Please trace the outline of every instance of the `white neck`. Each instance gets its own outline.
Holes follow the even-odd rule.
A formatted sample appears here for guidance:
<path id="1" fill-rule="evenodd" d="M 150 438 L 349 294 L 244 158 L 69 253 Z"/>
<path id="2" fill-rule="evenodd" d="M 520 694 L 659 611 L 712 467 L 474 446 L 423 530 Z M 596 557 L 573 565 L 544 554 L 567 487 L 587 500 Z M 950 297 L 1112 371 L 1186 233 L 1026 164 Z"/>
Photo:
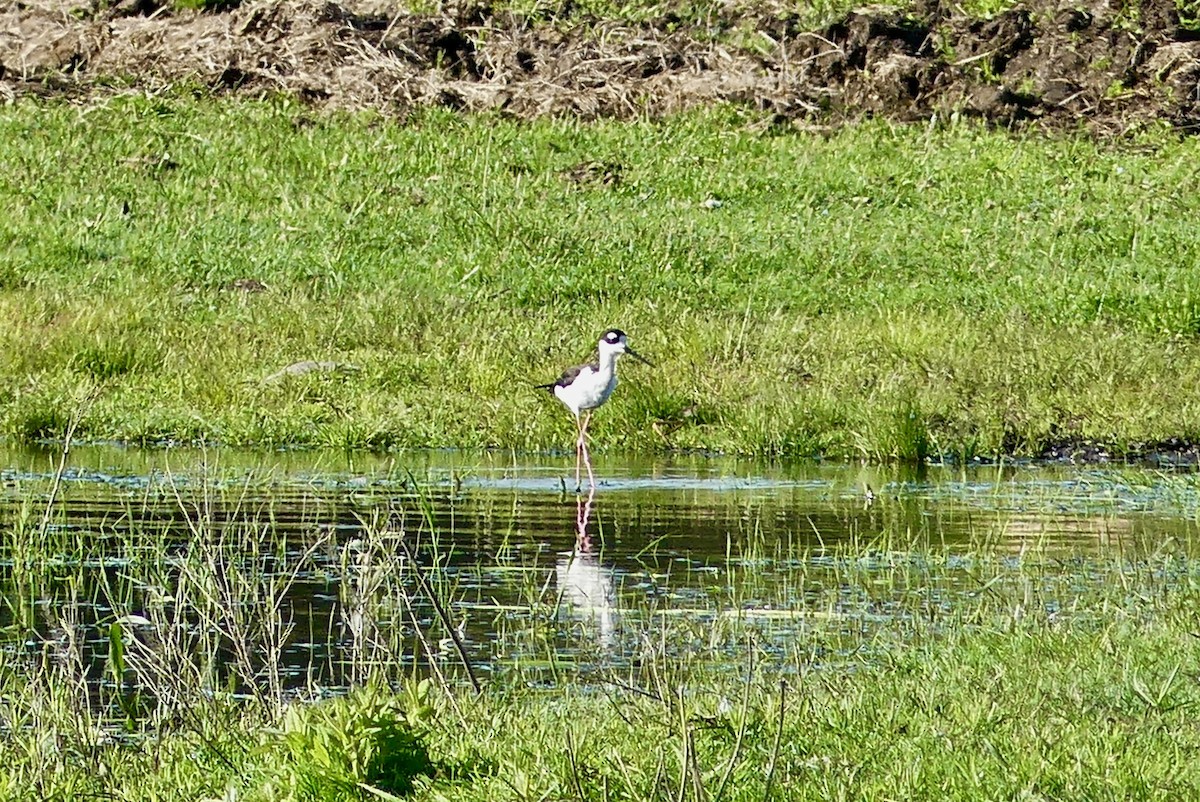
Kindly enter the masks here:
<path id="1" fill-rule="evenodd" d="M 606 375 L 615 372 L 616 362 L 622 352 L 601 348 L 599 351 L 599 372 Z"/>

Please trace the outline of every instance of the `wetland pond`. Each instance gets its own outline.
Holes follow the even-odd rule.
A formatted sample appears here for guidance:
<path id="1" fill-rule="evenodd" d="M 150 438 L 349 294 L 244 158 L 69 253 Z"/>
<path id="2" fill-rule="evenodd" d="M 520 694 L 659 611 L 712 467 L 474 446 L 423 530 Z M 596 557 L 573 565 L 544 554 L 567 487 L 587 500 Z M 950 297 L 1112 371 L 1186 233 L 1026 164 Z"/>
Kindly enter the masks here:
<path id="1" fill-rule="evenodd" d="M 751 652 L 785 670 L 861 657 L 879 643 L 969 622 L 984 595 L 1007 609 L 1026 605 L 1048 615 L 1072 615 L 1080 598 L 1163 551 L 1194 553 L 1200 495 L 1194 473 L 1185 469 L 1031 464 L 906 468 L 814 463 L 779 464 L 696 457 L 596 461 L 598 488 L 590 497 L 565 492 L 573 457 L 425 452 L 381 456 L 296 452 L 75 447 L 65 459 L 55 447 L 1 452 L 0 620 L 5 661 L 74 661 L 93 694 L 103 694 L 118 645 L 124 672 L 157 650 L 170 670 L 220 678 L 237 694 L 266 684 L 283 693 L 337 693 L 380 667 L 462 675 L 464 663 L 483 679 L 518 673 L 524 682 L 545 683 L 628 670 L 656 654 L 708 658 L 716 670 L 736 670 Z"/>

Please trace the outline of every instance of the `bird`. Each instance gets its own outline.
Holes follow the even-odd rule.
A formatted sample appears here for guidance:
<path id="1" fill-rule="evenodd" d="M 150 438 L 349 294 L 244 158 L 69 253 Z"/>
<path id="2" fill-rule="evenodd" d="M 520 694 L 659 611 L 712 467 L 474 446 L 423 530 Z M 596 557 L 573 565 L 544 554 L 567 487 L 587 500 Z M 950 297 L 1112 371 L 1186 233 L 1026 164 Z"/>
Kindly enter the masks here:
<path id="1" fill-rule="evenodd" d="M 595 488 L 595 481 L 586 444 L 586 435 L 592 412 L 608 400 L 618 383 L 616 364 L 619 357 L 626 354 L 652 367 L 653 363 L 629 347 L 626 333 L 613 327 L 604 333 L 598 343 L 598 358 L 593 363 L 568 367 L 555 382 L 534 386 L 539 389 L 548 389 L 575 415 L 578 432 L 576 444 L 576 492 L 581 490 L 580 463 L 586 465 L 590 487 Z"/>

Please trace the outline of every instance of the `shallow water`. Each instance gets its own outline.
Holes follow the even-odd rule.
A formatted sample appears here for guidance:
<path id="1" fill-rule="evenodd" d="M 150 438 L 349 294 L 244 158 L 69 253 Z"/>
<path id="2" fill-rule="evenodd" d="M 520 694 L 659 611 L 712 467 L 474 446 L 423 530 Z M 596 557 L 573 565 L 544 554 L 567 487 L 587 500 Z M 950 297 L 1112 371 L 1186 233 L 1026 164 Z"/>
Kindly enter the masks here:
<path id="1" fill-rule="evenodd" d="M 1041 580 L 1047 605 L 1059 605 L 1089 582 L 1091 560 L 1135 560 L 1165 546 L 1190 549 L 1196 538 L 1197 485 L 1192 476 L 1139 469 L 1029 465 L 908 468 L 815 463 L 785 465 L 699 457 L 596 461 L 600 485 L 590 498 L 565 492 L 572 455 L 531 458 L 492 453 L 425 452 L 384 457 L 305 452 L 151 451 L 100 446 L 73 448 L 60 475 L 55 449 L 0 450 L 0 526 L 9 535 L 0 549 L 0 623 L 10 655 L 60 654 L 74 648 L 93 681 L 101 682 L 114 620 L 135 631 L 171 605 L 169 585 L 199 541 L 216 542 L 214 581 L 225 605 L 263 618 L 262 600 L 232 581 L 239 570 L 274 583 L 280 618 L 291 625 L 277 658 L 287 687 L 336 690 L 381 661 L 453 670 L 461 661 L 424 588 L 398 556 L 401 529 L 447 609 L 476 673 L 539 669 L 552 679 L 561 669 L 606 670 L 634 665 L 652 651 L 724 655 L 736 666 L 750 638 L 764 655 L 787 655 L 803 643 L 822 661 L 858 648 L 905 619 L 942 615 L 983 583 L 974 568 L 974 556 L 1041 554 L 1070 568 Z M 16 535 L 37 529 L 54 494 L 41 544 Z M 217 644 L 217 660 L 234 660 L 229 643 Z M 187 616 L 180 625 L 201 631 L 206 622 Z M 250 661 L 260 668 L 272 659 L 268 649 Z M 254 553 L 231 557 L 230 544 Z"/>

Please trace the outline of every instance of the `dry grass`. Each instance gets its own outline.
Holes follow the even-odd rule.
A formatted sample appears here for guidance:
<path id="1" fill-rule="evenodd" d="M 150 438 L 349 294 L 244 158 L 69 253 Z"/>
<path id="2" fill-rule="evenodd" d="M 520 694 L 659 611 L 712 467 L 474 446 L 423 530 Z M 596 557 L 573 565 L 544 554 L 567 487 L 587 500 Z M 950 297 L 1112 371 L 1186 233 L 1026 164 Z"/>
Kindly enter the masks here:
<path id="1" fill-rule="evenodd" d="M 1173 6 L 1143 13 L 1136 25 L 1106 5 L 1082 11 L 1046 6 L 1003 10 L 1004 2 L 965 11 L 918 4 L 857 9 L 833 3 L 747 5 L 713 2 L 605 6 L 597 0 L 547 7 L 542 4 L 443 4 L 428 14 L 390 6 L 308 0 L 267 0 L 222 13 L 167 12 L 137 15 L 126 1 L 96 14 L 59 2 L 11 5 L 0 14 L 0 95 L 83 94 L 129 88 L 154 92 L 182 85 L 261 96 L 279 92 L 325 106 L 401 113 L 431 105 L 471 111 L 495 110 L 523 118 L 551 115 L 631 118 L 660 115 L 730 101 L 772 111 L 784 119 L 824 122 L 880 116 L 903 120 L 925 119 L 935 113 L 957 112 L 1011 124 L 1033 121 L 1074 128 L 1083 114 L 1100 130 L 1123 130 L 1140 121 L 1165 118 L 1186 129 L 1200 118 L 1200 42 L 1178 41 L 1179 17 Z M 981 24 L 977 14 L 996 15 Z"/>

